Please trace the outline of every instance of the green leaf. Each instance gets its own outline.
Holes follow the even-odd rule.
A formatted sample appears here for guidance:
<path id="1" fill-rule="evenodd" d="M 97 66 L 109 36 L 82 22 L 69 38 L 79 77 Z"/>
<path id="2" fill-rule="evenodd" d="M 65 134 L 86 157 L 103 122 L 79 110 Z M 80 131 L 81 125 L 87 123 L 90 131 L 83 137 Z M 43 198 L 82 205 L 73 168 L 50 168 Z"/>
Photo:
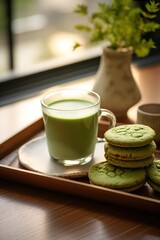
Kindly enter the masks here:
<path id="1" fill-rule="evenodd" d="M 75 8 L 74 12 L 82 15 L 87 15 L 88 13 L 88 9 L 86 5 L 79 5 Z"/>
<path id="2" fill-rule="evenodd" d="M 156 17 L 156 14 L 151 14 L 147 12 L 143 11 L 141 11 L 141 13 L 145 18 L 152 19 Z"/>
<path id="3" fill-rule="evenodd" d="M 99 29 L 94 29 L 92 32 L 90 39 L 90 42 L 93 43 L 97 43 L 105 40 L 104 37 L 104 36 Z"/>
<path id="4" fill-rule="evenodd" d="M 154 32 L 156 30 L 160 28 L 160 25 L 158 23 L 150 22 L 146 22 L 143 26 L 143 31 L 146 32 Z"/>
<path id="5" fill-rule="evenodd" d="M 108 8 L 105 3 L 98 3 L 98 7 L 100 12 L 103 14 L 104 13 L 105 15 L 106 11 L 108 11 Z"/>
<path id="6" fill-rule="evenodd" d="M 89 32 L 90 32 L 91 28 L 89 26 L 83 25 L 76 25 L 75 28 L 80 31 Z"/>
<path id="7" fill-rule="evenodd" d="M 148 4 L 147 2 L 145 6 L 149 13 L 150 12 L 154 12 L 154 13 L 159 11 L 160 9 L 160 3 L 155 3 L 155 1 L 151 0 L 150 1 Z"/>
<path id="8" fill-rule="evenodd" d="M 80 45 L 77 41 L 73 46 L 73 51 L 77 49 L 77 48 L 81 46 L 81 43 Z"/>
<path id="9" fill-rule="evenodd" d="M 135 54 L 136 53 L 138 57 L 144 57 L 148 55 L 151 49 L 151 48 L 155 48 L 156 47 L 152 39 L 150 39 L 147 41 L 146 39 L 142 39 L 141 43 L 139 45 L 135 50 Z"/>

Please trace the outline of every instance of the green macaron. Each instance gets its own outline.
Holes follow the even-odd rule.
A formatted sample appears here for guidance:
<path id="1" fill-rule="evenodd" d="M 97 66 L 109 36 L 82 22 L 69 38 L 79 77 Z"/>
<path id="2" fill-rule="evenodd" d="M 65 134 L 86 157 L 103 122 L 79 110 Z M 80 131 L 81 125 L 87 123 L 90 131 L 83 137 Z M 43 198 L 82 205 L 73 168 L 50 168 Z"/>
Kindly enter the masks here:
<path id="1" fill-rule="evenodd" d="M 160 192 L 160 160 L 155 160 L 147 169 L 147 177 L 148 175 L 147 181 L 152 188 L 157 191 Z"/>
<path id="2" fill-rule="evenodd" d="M 151 143 L 155 136 L 155 132 L 153 129 L 146 125 L 140 124 L 129 124 L 125 125 L 122 125 L 112 128 L 105 132 L 104 136 L 107 142 L 112 145 L 122 147 L 137 147 L 144 146 Z"/>
<path id="3" fill-rule="evenodd" d="M 115 158 L 121 160 L 139 160 L 144 159 L 149 157 L 154 153 L 156 149 L 156 145 L 154 141 L 151 142 L 151 143 L 141 147 L 119 147 L 109 144 L 106 142 L 104 145 L 104 150 L 106 155 L 112 158 Z"/>
<path id="4" fill-rule="evenodd" d="M 113 189 L 122 190 L 122 191 L 131 192 L 136 190 L 140 188 L 145 184 L 146 180 L 146 172 L 144 168 L 134 169 L 122 168 L 114 166 L 108 163 L 108 161 L 104 161 L 94 165 L 91 167 L 88 173 L 88 177 L 91 183 L 96 185 Z"/>
<path id="5" fill-rule="evenodd" d="M 151 164 L 153 163 L 154 159 L 154 155 L 153 155 L 149 157 L 144 159 L 138 160 L 121 160 L 114 158 L 108 157 L 110 156 L 105 156 L 109 163 L 115 166 L 125 168 L 143 168 L 147 167 Z"/>

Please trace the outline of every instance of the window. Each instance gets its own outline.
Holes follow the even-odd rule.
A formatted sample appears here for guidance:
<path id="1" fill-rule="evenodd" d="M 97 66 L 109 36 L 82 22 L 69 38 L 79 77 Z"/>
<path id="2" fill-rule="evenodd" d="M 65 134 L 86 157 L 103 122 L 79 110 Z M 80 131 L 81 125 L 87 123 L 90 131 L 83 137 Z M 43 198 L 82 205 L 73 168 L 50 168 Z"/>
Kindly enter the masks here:
<path id="1" fill-rule="evenodd" d="M 86 39 L 79 33 L 75 29 L 74 25 L 83 19 L 73 12 L 76 5 L 80 3 L 85 3 L 94 7 L 97 1 L 73 0 L 68 1 L 62 0 L 29 0 L 25 1 L 19 0 L 3 0 L 0 4 L 0 32 L 2 37 L 0 41 L 1 60 L 0 69 L 0 73 L 6 73 L 9 69 L 20 70 L 26 70 L 34 67 L 38 64 L 42 63 L 48 60 L 72 58 L 79 56 L 77 55 L 85 49 L 81 48 L 74 52 L 72 48 L 75 41 L 79 41 L 85 45 Z"/>
<path id="2" fill-rule="evenodd" d="M 76 5 L 80 3 L 90 4 L 93 8 L 97 2 L 96 0 L 89 1 L 85 0 L 71 0 L 66 2 L 65 0 L 30 0 L 26 1 L 18 0 L 2 0 L 0 3 L 0 32 L 2 37 L 0 39 L 0 50 L 1 54 L 0 61 L 0 87 L 1 91 L 0 100 L 0 106 L 20 99 L 61 82 L 73 80 L 78 76 L 79 78 L 96 72 L 99 61 L 100 48 L 90 48 L 82 47 L 73 52 L 72 46 L 77 40 L 85 44 L 86 40 L 75 28 L 74 25 L 83 19 L 73 12 Z"/>
<path id="3" fill-rule="evenodd" d="M 86 47 L 86 40 L 85 36 L 78 32 L 74 27 L 77 23 L 82 23 L 82 18 L 73 12 L 76 5 L 82 3 L 87 4 L 91 10 L 97 7 L 97 3 L 99 0 L 46 0 L 29 0 L 25 1 L 21 0 L 1 0 L 0 3 L 0 73 L 0 105 L 6 104 L 10 102 L 15 101 L 24 97 L 29 96 L 43 89 L 65 81 L 70 81 L 74 79 L 83 77 L 90 74 L 94 74 L 98 68 L 101 51 L 101 47 Z M 160 52 L 159 46 L 151 55 L 145 59 L 133 59 L 137 64 L 142 65 L 153 63 L 160 61 Z M 73 43 L 77 40 L 85 44 L 80 48 L 74 52 L 72 50 Z M 160 30 L 155 37 L 156 41 L 159 42 Z M 108 0 L 106 1 L 110 2 L 113 0 Z M 102 2 L 107 0 L 101 0 Z"/>

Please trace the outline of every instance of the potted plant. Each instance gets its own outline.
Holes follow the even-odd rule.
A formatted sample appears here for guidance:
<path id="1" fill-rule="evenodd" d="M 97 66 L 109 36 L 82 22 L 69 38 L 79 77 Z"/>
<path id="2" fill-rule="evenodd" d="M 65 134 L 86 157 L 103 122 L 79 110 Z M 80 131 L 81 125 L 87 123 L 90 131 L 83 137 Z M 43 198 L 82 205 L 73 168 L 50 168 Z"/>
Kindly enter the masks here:
<path id="1" fill-rule="evenodd" d="M 97 11 L 91 13 L 86 5 L 78 5 L 75 10 L 76 13 L 86 16 L 89 21 L 88 25 L 76 25 L 76 29 L 89 33 L 89 43 L 97 43 L 104 42 L 103 52 L 95 83 L 93 90 L 97 92 L 101 97 L 101 103 L 102 107 L 107 108 L 114 112 L 117 117 L 124 117 L 130 107 L 137 103 L 140 99 L 140 92 L 133 78 L 130 66 L 132 55 L 133 53 L 139 57 L 145 57 L 150 53 L 151 49 L 156 47 L 154 41 L 151 39 L 146 40 L 145 34 L 149 32 L 155 31 L 160 28 L 160 24 L 155 21 L 156 15 L 160 9 L 160 3 L 157 3 L 153 0 L 151 0 L 145 4 L 145 10 L 139 7 L 135 0 L 113 0 L 111 4 L 107 0 L 106 3 L 98 3 L 98 7 Z M 75 49 L 81 45 L 80 43 L 75 43 L 74 48 Z"/>

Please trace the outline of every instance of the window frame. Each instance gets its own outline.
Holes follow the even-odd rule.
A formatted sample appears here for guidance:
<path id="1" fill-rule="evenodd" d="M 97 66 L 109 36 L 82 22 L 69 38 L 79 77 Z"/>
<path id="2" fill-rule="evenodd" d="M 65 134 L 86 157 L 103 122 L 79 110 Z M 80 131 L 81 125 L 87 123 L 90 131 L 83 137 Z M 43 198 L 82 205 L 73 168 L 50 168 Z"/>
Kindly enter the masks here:
<path id="1" fill-rule="evenodd" d="M 0 78 L 0 107 L 9 104 L 26 98 L 31 97 L 37 94 L 43 90 L 54 86 L 60 84 L 73 81 L 90 76 L 94 75 L 97 71 L 99 64 L 100 60 L 100 56 L 97 56 L 89 58 L 86 55 L 86 59 L 78 61 L 74 61 L 70 63 L 63 65 L 50 68 L 40 69 L 36 71 L 27 72 L 26 74 L 15 73 L 13 72 L 5 76 Z"/>

